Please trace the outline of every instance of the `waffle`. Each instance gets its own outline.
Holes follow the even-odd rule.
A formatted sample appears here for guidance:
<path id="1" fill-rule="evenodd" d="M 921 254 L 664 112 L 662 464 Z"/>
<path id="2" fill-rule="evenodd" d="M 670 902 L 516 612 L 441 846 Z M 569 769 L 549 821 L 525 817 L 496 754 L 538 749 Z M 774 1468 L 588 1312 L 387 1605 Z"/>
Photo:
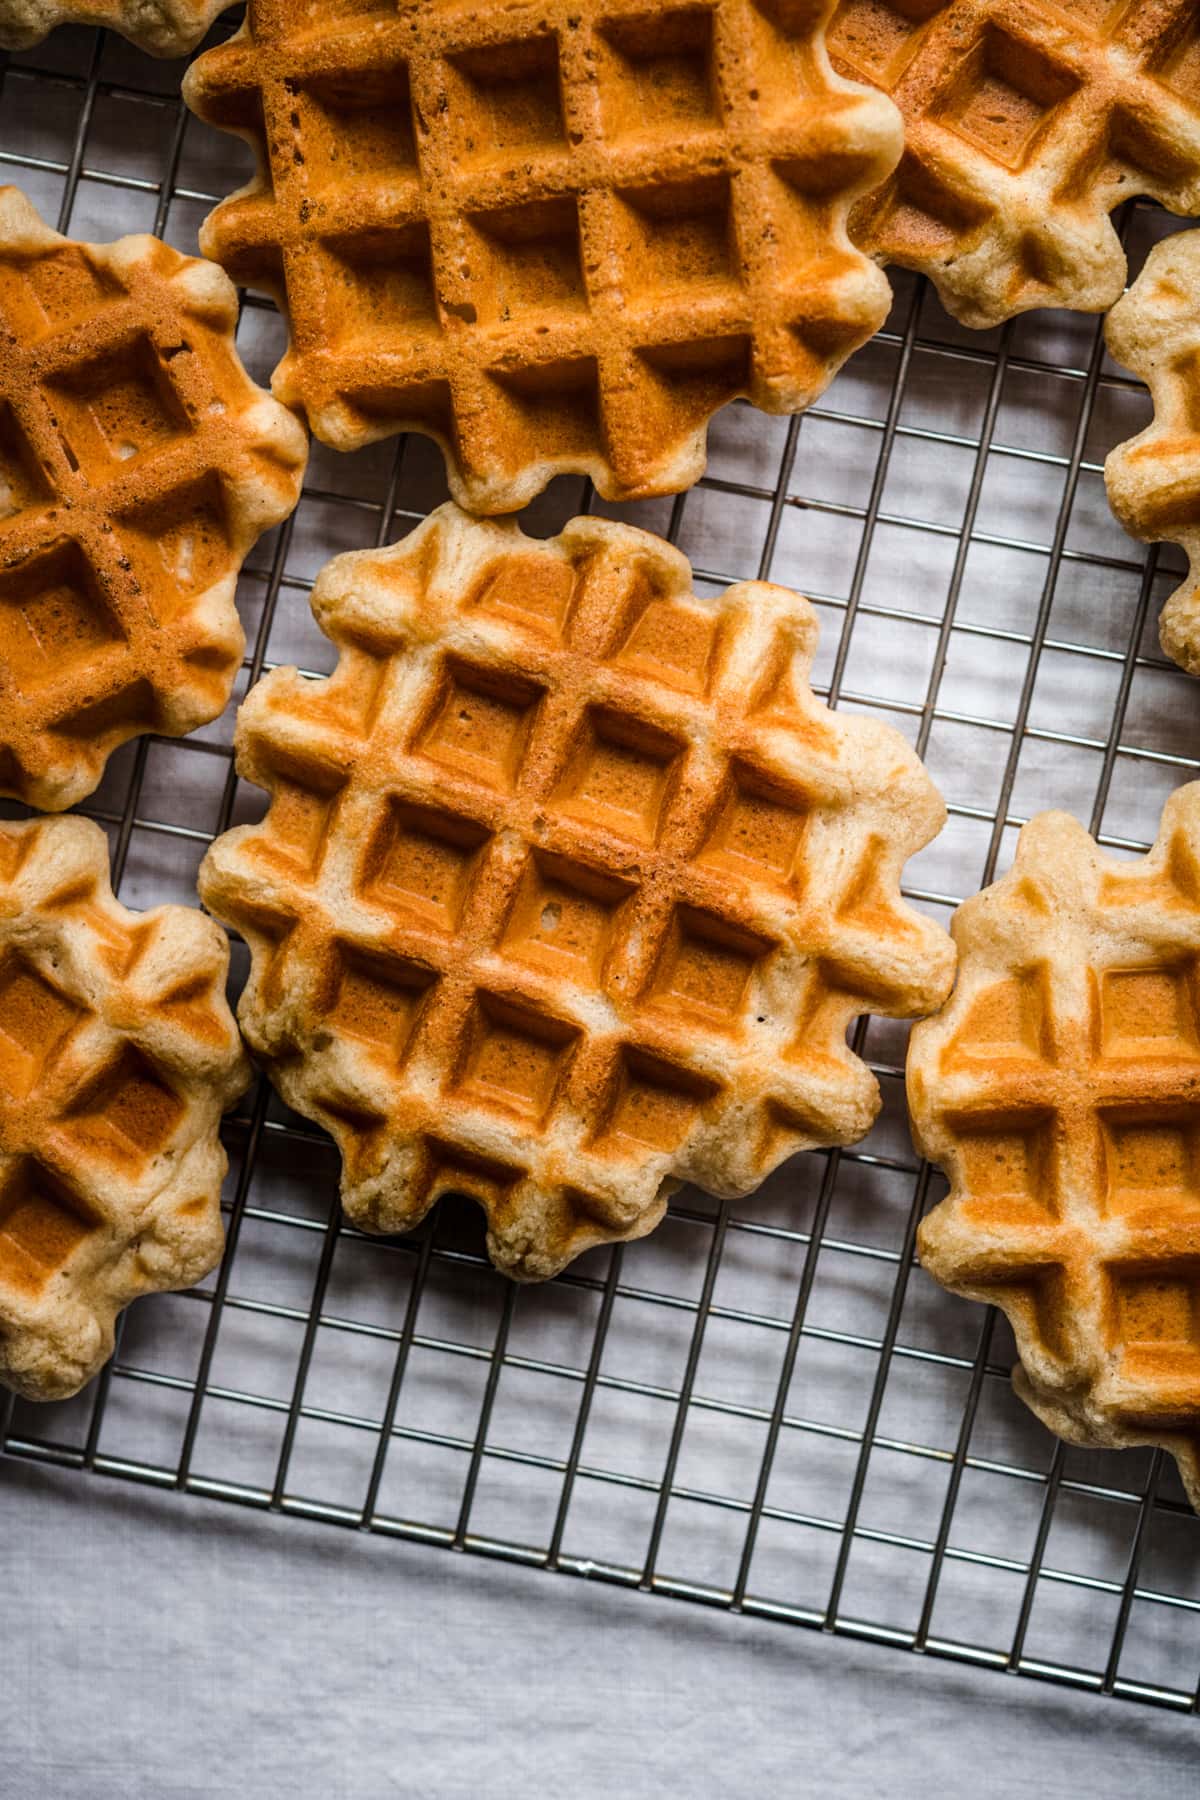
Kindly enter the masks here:
<path id="1" fill-rule="evenodd" d="M 958 985 L 948 1007 L 913 1032 L 908 1067 L 909 1099 L 919 1144 L 950 1176 L 951 1194 L 921 1225 L 920 1260 L 935 1278 L 961 1295 L 1001 1306 L 1012 1324 L 1020 1357 L 1016 1391 L 1051 1428 L 1069 1441 L 1094 1446 L 1164 1445 L 1177 1458 L 1189 1496 L 1200 1510 L 1200 782 L 1177 791 L 1166 804 L 1156 845 L 1140 862 L 1106 859 L 1075 819 L 1043 813 L 1023 829 L 1012 873 L 961 907 L 952 926 L 961 957 Z"/>
<path id="2" fill-rule="evenodd" d="M 664 542 L 614 522 L 579 518 L 547 544 L 524 539 L 515 525 L 474 522 L 448 504 L 397 547 L 338 558 L 316 583 L 314 612 L 340 653 L 335 675 L 319 683 L 277 670 L 253 690 L 238 718 L 238 769 L 272 796 L 265 821 L 218 838 L 200 873 L 204 903 L 246 935 L 253 961 L 240 1022 L 287 1103 L 330 1130 L 343 1154 L 343 1200 L 351 1220 L 371 1232 L 410 1229 L 444 1190 L 470 1194 L 486 1209 L 492 1260 L 518 1279 L 545 1279 L 590 1245 L 647 1234 L 683 1179 L 725 1196 L 745 1195 L 792 1150 L 860 1138 L 879 1107 L 875 1080 L 844 1042 L 849 1020 L 869 1010 L 906 1016 L 939 1005 L 952 979 L 950 939 L 899 901 L 899 868 L 940 829 L 945 808 L 913 752 L 885 725 L 827 712 L 806 684 L 817 630 L 810 603 L 778 587 L 746 582 L 709 601 L 692 595 L 688 563 Z"/>
<path id="3" fill-rule="evenodd" d="M 46 227 L 17 189 L 0 188 L 0 791 L 47 811 L 70 807 L 95 789 L 111 750 L 140 732 L 181 735 L 218 716 L 228 700 L 245 645 L 233 598 L 241 561 L 259 535 L 295 508 L 307 452 L 303 430 L 295 419 L 249 380 L 234 350 L 237 296 L 221 271 L 141 235 L 105 247 L 73 243 Z"/>
<path id="4" fill-rule="evenodd" d="M 1200 212 L 1200 13 L 1195 0 L 841 0 L 827 37 L 835 69 L 887 92 L 904 114 L 907 147 L 896 173 L 851 212 L 851 236 L 876 258 L 928 274 L 948 311 L 969 326 L 988 328 L 1032 307 L 1061 306 L 1096 312 L 1114 304 L 1125 284 L 1126 258 L 1107 214 L 1120 202 L 1141 193 L 1182 214 Z"/>
<path id="5" fill-rule="evenodd" d="M 249 1071 L 224 994 L 229 948 L 221 931 L 197 911 L 171 905 L 141 916 L 128 912 L 111 894 L 105 835 L 85 819 L 0 823 L 0 1379 L 32 1399 L 65 1398 L 89 1380 L 112 1353 L 115 1316 L 134 1296 L 193 1284 L 219 1261 L 223 1239 L 218 1199 L 227 1161 L 218 1136 L 219 1115 L 245 1090 Z"/>
<path id="6" fill-rule="evenodd" d="M 650 7 L 642 0 L 423 5 L 367 0 L 325 9 L 293 0 L 251 0 L 244 30 L 191 67 L 184 95 L 201 118 L 246 137 L 257 153 L 258 175 L 208 219 L 200 242 L 241 283 L 270 292 L 290 316 L 291 345 L 274 378 L 277 397 L 305 412 L 317 437 L 344 451 L 407 429 L 431 435 L 444 449 L 453 496 L 476 513 L 515 511 L 560 472 L 586 473 L 610 500 L 683 490 L 703 472 L 707 419 L 738 394 L 775 414 L 802 411 L 886 315 L 891 298 L 885 279 L 850 243 L 844 227 L 850 201 L 886 176 L 900 153 L 900 121 L 890 104 L 832 74 L 821 37 L 832 0 L 715 0 Z"/>
<path id="7" fill-rule="evenodd" d="M 1150 388 L 1155 407 L 1155 419 L 1140 435 L 1113 450 L 1105 465 L 1109 501 L 1126 529 L 1141 540 L 1169 539 L 1183 546 L 1191 563 L 1189 576 L 1165 604 L 1160 621 L 1161 642 L 1168 655 L 1194 674 L 1200 674 L 1200 232 L 1184 232 L 1158 244 L 1150 254 L 1142 275 L 1109 316 L 1105 330 L 1111 355 L 1143 379 Z"/>
<path id="8" fill-rule="evenodd" d="M 112 29 L 152 54 L 165 57 L 182 56 L 194 48 L 220 12 L 227 8 L 231 0 L 0 0 L 0 49 L 23 50 L 40 43 L 55 27 L 70 22 Z"/>

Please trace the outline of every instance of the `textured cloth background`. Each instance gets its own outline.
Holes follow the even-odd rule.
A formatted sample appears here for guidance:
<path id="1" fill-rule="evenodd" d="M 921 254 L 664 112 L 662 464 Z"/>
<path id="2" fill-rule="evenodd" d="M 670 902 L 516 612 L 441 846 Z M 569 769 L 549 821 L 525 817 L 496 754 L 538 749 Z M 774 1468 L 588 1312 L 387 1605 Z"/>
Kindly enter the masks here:
<path id="1" fill-rule="evenodd" d="M 261 1800 L 366 1800 L 398 1794 L 428 1800 L 557 1796 L 778 1796 L 1037 1795 L 1039 1800 L 1165 1799 L 1195 1791 L 1200 1729 L 1194 1720 L 685 1605 L 300 1522 L 9 1462 L 0 1462 L 0 1531 L 6 1566 L 0 1681 L 6 1723 L 0 1800 L 182 1800 L 238 1794 Z"/>

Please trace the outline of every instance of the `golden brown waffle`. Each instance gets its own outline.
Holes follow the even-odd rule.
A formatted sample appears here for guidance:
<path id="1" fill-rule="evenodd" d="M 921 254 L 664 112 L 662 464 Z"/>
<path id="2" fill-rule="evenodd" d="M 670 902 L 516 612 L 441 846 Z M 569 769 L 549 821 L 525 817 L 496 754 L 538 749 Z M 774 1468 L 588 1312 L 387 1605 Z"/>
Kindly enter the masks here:
<path id="1" fill-rule="evenodd" d="M 516 510 L 559 472 L 584 472 L 612 500 L 682 490 L 702 473 L 707 419 L 738 394 L 775 414 L 803 410 L 885 317 L 891 296 L 884 278 L 850 243 L 844 227 L 850 201 L 882 179 L 900 154 L 900 121 L 890 104 L 832 74 L 822 43 L 831 0 L 715 0 L 648 7 L 644 0 L 417 5 L 385 0 L 324 7 L 287 0 L 251 0 L 244 30 L 191 67 L 184 95 L 201 118 L 246 137 L 258 157 L 258 175 L 206 222 L 201 245 L 240 282 L 272 293 L 291 319 L 291 346 L 274 379 L 278 397 L 306 412 L 316 436 L 344 451 L 409 428 L 433 436 L 445 450 L 454 497 L 478 513 Z"/>
<path id="2" fill-rule="evenodd" d="M 912 1033 L 907 1087 L 918 1142 L 950 1177 L 951 1195 L 921 1224 L 920 1259 L 935 1278 L 961 1295 L 1000 1306 L 1012 1324 L 1021 1358 L 1016 1390 L 1050 1427 L 1069 1441 L 1098 1446 L 1163 1445 L 1175 1455 L 1194 1505 L 1200 1497 L 1200 783 L 1170 797 L 1153 851 L 1137 862 L 1107 859 L 1075 819 L 1043 813 L 1024 828 L 1011 874 L 959 908 L 952 927 L 960 956 L 958 984 L 947 1007 Z"/>
<path id="3" fill-rule="evenodd" d="M 184 55 L 195 47 L 219 13 L 227 8 L 231 0 L 0 0 L 0 48 L 19 51 L 40 43 L 51 30 L 64 23 L 76 23 L 103 27 L 121 33 L 150 54 L 167 57 Z"/>
<path id="4" fill-rule="evenodd" d="M 200 872 L 204 902 L 245 934 L 253 954 L 241 1024 L 288 1104 L 330 1129 L 344 1155 L 343 1203 L 354 1222 L 373 1232 L 410 1229 L 444 1190 L 470 1193 L 486 1208 L 493 1261 L 519 1279 L 547 1278 L 588 1246 L 650 1232 L 679 1181 L 742 1196 L 793 1150 L 858 1139 L 878 1110 L 877 1084 L 844 1042 L 849 1021 L 868 1010 L 906 1016 L 939 1005 L 952 979 L 950 939 L 899 901 L 900 866 L 939 830 L 945 808 L 911 749 L 882 723 L 828 713 L 807 687 L 817 628 L 809 602 L 766 583 L 741 583 L 716 600 L 695 597 L 686 559 L 662 541 L 622 525 L 581 517 L 546 544 L 444 507 L 397 547 L 338 558 L 317 582 L 313 610 L 341 658 L 326 682 L 278 670 L 253 689 L 238 718 L 239 771 L 272 795 L 266 821 L 220 837 Z"/>
<path id="5" fill-rule="evenodd" d="M 1138 280 L 1113 310 L 1105 326 L 1110 354 L 1148 383 L 1156 410 L 1152 423 L 1136 437 L 1113 450 L 1105 465 L 1106 486 L 1114 510 L 1129 533 L 1145 541 L 1169 539 L 1183 546 L 1191 563 L 1189 576 L 1165 604 L 1160 621 L 1161 641 L 1166 652 L 1191 673 L 1200 674 L 1200 231 L 1179 233 L 1154 247 Z"/>
<path id="6" fill-rule="evenodd" d="M 236 294 L 222 271 L 141 235 L 105 247 L 73 243 L 46 227 L 17 189 L 0 188 L 0 791 L 47 810 L 65 809 L 94 790 L 110 752 L 140 732 L 181 735 L 216 717 L 227 703 L 245 645 L 233 598 L 241 561 L 261 533 L 289 514 L 297 502 L 308 448 L 299 422 L 249 380 L 235 350 Z"/>
<path id="7" fill-rule="evenodd" d="M 116 902 L 109 883 L 107 843 L 99 827 L 79 818 L 0 824 L 0 1379 L 32 1399 L 55 1399 L 76 1392 L 112 1354 L 115 1315 L 139 1294 L 191 1285 L 216 1265 L 223 1240 L 218 1198 L 227 1161 L 217 1134 L 221 1114 L 244 1090 L 250 1073 L 223 993 L 229 958 L 225 936 L 197 911 L 172 905 L 138 916 Z"/>
<path id="8" fill-rule="evenodd" d="M 855 207 L 850 221 L 853 239 L 878 258 L 923 272 L 933 280 L 948 311 L 968 325 L 985 328 L 1033 307 L 1060 306 L 1099 312 L 1117 300 L 1125 283 L 1126 258 L 1107 214 L 1121 201 L 1145 193 L 1179 214 L 1200 213 L 1200 11 L 1195 0 L 840 0 L 828 37 L 834 67 L 889 94 L 905 116 L 906 151 L 895 174 Z"/>

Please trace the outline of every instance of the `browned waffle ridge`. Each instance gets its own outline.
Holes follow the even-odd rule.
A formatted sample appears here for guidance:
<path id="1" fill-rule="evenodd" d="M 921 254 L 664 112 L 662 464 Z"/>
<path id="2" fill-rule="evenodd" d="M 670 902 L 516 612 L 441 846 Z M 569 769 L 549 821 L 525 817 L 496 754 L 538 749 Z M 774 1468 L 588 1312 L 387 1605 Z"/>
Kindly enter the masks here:
<path id="1" fill-rule="evenodd" d="M 952 925 L 960 956 L 958 986 L 943 1012 L 914 1029 L 908 1065 L 908 1095 L 919 1143 L 950 1177 L 951 1195 L 922 1223 L 920 1259 L 934 1277 L 961 1295 L 1000 1306 L 1012 1324 L 1020 1357 L 1016 1389 L 1049 1427 L 1071 1442 L 1097 1446 L 1163 1445 L 1176 1457 L 1192 1504 L 1200 1506 L 1200 786 L 1192 783 L 1169 798 L 1153 850 L 1137 862 L 1104 856 L 1080 824 L 1063 813 L 1040 814 L 1022 830 L 1013 871 L 960 908 Z"/>
<path id="2" fill-rule="evenodd" d="M 0 824 L 0 1380 L 33 1399 L 63 1399 L 88 1381 L 111 1355 L 115 1316 L 135 1296 L 193 1284 L 216 1265 L 223 1243 L 219 1201 L 226 1160 L 218 1135 L 219 1116 L 244 1090 L 250 1073 L 224 993 L 229 957 L 225 936 L 197 910 L 171 905 L 140 916 L 127 911 L 111 894 L 106 838 L 97 826 L 78 817 Z"/>
<path id="3" fill-rule="evenodd" d="M 289 515 L 298 500 L 308 446 L 300 422 L 250 381 L 234 349 L 237 295 L 221 270 L 140 235 L 104 247 L 72 242 L 49 229 L 16 188 L 0 188 L 0 791 L 46 810 L 66 809 L 94 791 L 109 753 L 140 732 L 183 735 L 219 715 L 229 698 L 245 645 L 233 598 L 242 560 L 261 533 Z"/>
<path id="4" fill-rule="evenodd" d="M 907 148 L 896 172 L 853 210 L 851 236 L 878 259 L 920 271 L 934 280 L 945 308 L 968 326 L 986 328 L 1033 307 L 1056 306 L 1099 312 L 1114 303 L 1125 285 L 1126 258 L 1108 216 L 1117 203 L 1143 193 L 1182 215 L 1200 212 L 1200 10 L 1194 0 L 840 0 L 828 37 L 834 67 L 889 94 L 904 115 Z"/>
<path id="5" fill-rule="evenodd" d="M 305 412 L 316 436 L 344 451 L 409 428 L 442 444 L 454 498 L 478 513 L 516 510 L 559 472 L 585 472 L 610 500 L 682 490 L 701 475 L 709 416 L 739 394 L 774 414 L 802 411 L 887 314 L 888 284 L 845 235 L 849 203 L 883 178 L 900 153 L 900 122 L 891 104 L 833 74 L 822 43 L 831 0 L 713 0 L 648 7 L 644 0 L 420 5 L 362 1 L 338 7 L 251 0 L 244 30 L 191 67 L 184 95 L 201 118 L 246 137 L 258 155 L 257 176 L 207 220 L 200 242 L 239 282 L 271 292 L 290 317 L 291 345 L 274 378 L 277 396 Z"/>
<path id="6" fill-rule="evenodd" d="M 1140 276 L 1109 316 L 1105 327 L 1111 355 L 1143 379 L 1150 388 L 1155 410 L 1152 423 L 1136 437 L 1112 450 L 1104 468 L 1110 502 L 1125 528 L 1141 540 L 1168 539 L 1182 545 L 1189 559 L 1189 575 L 1165 604 L 1160 620 L 1161 641 L 1166 654 L 1194 674 L 1200 674 L 1200 231 L 1178 233 L 1154 247 Z"/>
<path id="7" fill-rule="evenodd" d="M 522 1280 L 550 1277 L 586 1247 L 650 1232 L 680 1181 L 743 1196 L 793 1150 L 860 1138 L 879 1107 L 877 1083 L 845 1044 L 848 1022 L 868 1010 L 907 1016 L 939 1005 L 952 979 L 948 937 L 900 902 L 899 869 L 941 826 L 945 808 L 912 750 L 886 725 L 826 711 L 807 686 L 817 627 L 810 603 L 779 587 L 745 582 L 710 600 L 693 595 L 688 562 L 665 542 L 623 525 L 581 517 L 545 544 L 524 538 L 515 525 L 473 521 L 449 504 L 394 548 L 339 557 L 317 581 L 313 610 L 340 653 L 335 675 L 318 683 L 279 669 L 253 689 L 238 718 L 238 769 L 272 796 L 266 820 L 218 838 L 200 872 L 204 903 L 246 935 L 253 963 L 240 1014 L 245 1034 L 289 1104 L 329 1129 L 344 1155 L 343 1203 L 355 1224 L 380 1233 L 410 1229 L 444 1190 L 471 1194 L 486 1208 L 493 1261 Z"/>
<path id="8" fill-rule="evenodd" d="M 151 54 L 167 57 L 184 55 L 195 47 L 218 15 L 229 7 L 232 0 L 0 0 L 0 49 L 23 50 L 40 43 L 56 26 L 71 23 L 102 27 L 118 32 Z"/>

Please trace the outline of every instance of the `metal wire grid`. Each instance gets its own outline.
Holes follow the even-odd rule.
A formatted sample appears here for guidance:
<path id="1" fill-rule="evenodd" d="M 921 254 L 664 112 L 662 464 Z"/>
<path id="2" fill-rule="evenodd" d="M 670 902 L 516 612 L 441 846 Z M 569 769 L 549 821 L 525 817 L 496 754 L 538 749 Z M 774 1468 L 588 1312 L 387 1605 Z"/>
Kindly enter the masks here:
<path id="1" fill-rule="evenodd" d="M 856 1030 L 886 1095 L 882 1121 L 862 1147 L 800 1158 L 739 1208 L 685 1191 L 654 1239 L 589 1256 L 549 1287 L 520 1291 L 489 1271 L 474 1211 L 448 1201 L 409 1239 L 368 1240 L 339 1222 L 334 1149 L 260 1086 L 229 1126 L 228 1255 L 205 1288 L 141 1302 L 128 1316 L 113 1365 L 74 1403 L 0 1413 L 7 1454 L 526 1563 L 1186 1710 L 1196 1706 L 1200 1528 L 1162 1454 L 1095 1455 L 1056 1445 L 1012 1398 L 1007 1324 L 935 1290 L 914 1263 L 915 1230 L 941 1179 L 914 1159 L 903 1118 L 903 1030 L 884 1020 Z M 1068 805 L 1117 851 L 1143 849 L 1166 792 L 1195 771 L 1195 689 L 1156 652 L 1152 620 L 1179 564 L 1128 542 L 1106 515 L 1100 475 L 1104 452 L 1149 415 L 1144 391 L 1106 364 L 1095 320 L 1039 314 L 985 337 L 955 328 L 920 282 L 901 276 L 890 322 L 804 420 L 770 421 L 736 406 L 716 424 L 708 478 L 676 501 L 622 510 L 685 548 L 703 584 L 772 575 L 812 594 L 825 622 L 820 688 L 834 705 L 883 713 L 914 741 L 951 803 L 947 833 L 912 866 L 908 897 L 940 917 L 1006 865 L 1015 829 L 1041 804 Z M 95 31 L 66 31 L 0 75 L 0 163 L 62 227 L 92 238 L 148 228 L 194 250 L 196 222 L 237 179 L 237 151 L 187 118 L 178 98 L 178 73 Z M 253 559 L 239 594 L 250 637 L 242 690 L 277 662 L 330 666 L 304 603 L 317 567 L 336 550 L 391 540 L 445 496 L 437 456 L 413 439 L 347 459 L 316 450 L 300 511 Z M 117 890 L 133 905 L 192 898 L 195 866 L 214 833 L 262 808 L 231 767 L 230 718 L 180 744 L 146 739 L 118 755 L 88 812 L 110 830 Z M 243 355 L 262 380 L 281 342 L 272 309 L 251 300 L 243 313 Z M 595 497 L 566 481 L 532 511 L 535 529 L 552 530 Z M 1173 223 L 1142 205 L 1123 220 L 1135 256 Z"/>

